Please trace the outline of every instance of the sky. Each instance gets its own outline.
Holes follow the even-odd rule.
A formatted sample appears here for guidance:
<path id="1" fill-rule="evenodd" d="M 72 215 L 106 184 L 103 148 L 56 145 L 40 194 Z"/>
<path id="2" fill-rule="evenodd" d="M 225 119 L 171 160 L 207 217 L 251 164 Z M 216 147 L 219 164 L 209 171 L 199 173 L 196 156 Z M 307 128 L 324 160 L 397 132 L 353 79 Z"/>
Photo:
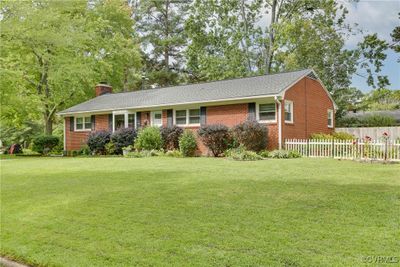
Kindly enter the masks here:
<path id="1" fill-rule="evenodd" d="M 347 22 L 352 24 L 357 23 L 359 28 L 363 30 L 364 34 L 373 33 L 377 33 L 378 37 L 392 43 L 390 34 L 396 26 L 400 26 L 400 21 L 398 13 L 400 13 L 400 0 L 361 0 L 357 3 L 346 0 L 342 0 L 343 4 L 348 8 L 349 12 L 347 16 Z M 400 90 L 400 63 L 396 61 L 400 58 L 400 54 L 396 53 L 392 50 L 387 50 L 387 58 L 384 63 L 381 74 L 387 75 L 391 84 L 388 88 Z M 374 88 L 368 86 L 365 79 L 354 74 L 352 81 L 352 86 L 356 87 L 364 92 L 369 91 Z M 346 46 L 350 48 L 354 47 L 358 42 L 362 40 L 362 35 L 360 35 L 350 37 L 346 42 Z M 365 71 L 359 71 L 360 74 L 365 74 Z"/>

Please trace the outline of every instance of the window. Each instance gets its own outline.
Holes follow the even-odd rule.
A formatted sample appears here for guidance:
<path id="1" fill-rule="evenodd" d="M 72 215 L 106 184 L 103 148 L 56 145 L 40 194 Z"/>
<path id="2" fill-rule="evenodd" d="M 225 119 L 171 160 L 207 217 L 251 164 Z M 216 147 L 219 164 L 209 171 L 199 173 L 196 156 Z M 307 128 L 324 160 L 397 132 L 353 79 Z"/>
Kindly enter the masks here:
<path id="1" fill-rule="evenodd" d="M 153 126 L 161 126 L 162 124 L 162 111 L 153 111 L 152 114 L 151 121 Z"/>
<path id="2" fill-rule="evenodd" d="M 285 100 L 284 103 L 285 115 L 284 113 L 285 121 L 285 122 L 292 123 L 293 123 L 293 102 L 288 100 Z"/>
<path id="3" fill-rule="evenodd" d="M 334 115 L 333 110 L 329 109 L 328 110 L 328 127 L 333 128 L 333 117 Z"/>
<path id="4" fill-rule="evenodd" d="M 136 119 L 136 114 L 134 113 L 130 113 L 127 111 L 117 111 L 113 113 L 113 131 L 116 131 L 123 128 L 134 128 L 136 127 L 135 123 Z"/>
<path id="5" fill-rule="evenodd" d="M 199 124 L 200 122 L 200 110 L 198 109 L 190 109 L 189 112 L 189 124 Z"/>
<path id="6" fill-rule="evenodd" d="M 260 104 L 258 107 L 258 120 L 261 121 L 276 121 L 276 107 L 275 103 L 271 103 L 267 104 Z"/>
<path id="7" fill-rule="evenodd" d="M 175 124 L 178 125 L 198 125 L 200 122 L 200 109 L 190 109 L 186 110 L 176 110 L 175 113 Z"/>
<path id="8" fill-rule="evenodd" d="M 135 128 L 135 114 L 128 114 L 128 128 Z"/>
<path id="9" fill-rule="evenodd" d="M 91 130 L 92 127 L 91 116 L 86 116 L 88 117 L 76 117 L 75 120 L 75 130 L 78 131 L 87 131 Z"/>
<path id="10" fill-rule="evenodd" d="M 176 113 L 176 124 L 179 125 L 185 125 L 186 123 L 186 110 L 177 110 Z"/>
<path id="11" fill-rule="evenodd" d="M 114 115 L 114 131 L 121 129 L 121 128 L 125 128 L 125 115 L 123 114 L 117 114 L 119 115 Z"/>

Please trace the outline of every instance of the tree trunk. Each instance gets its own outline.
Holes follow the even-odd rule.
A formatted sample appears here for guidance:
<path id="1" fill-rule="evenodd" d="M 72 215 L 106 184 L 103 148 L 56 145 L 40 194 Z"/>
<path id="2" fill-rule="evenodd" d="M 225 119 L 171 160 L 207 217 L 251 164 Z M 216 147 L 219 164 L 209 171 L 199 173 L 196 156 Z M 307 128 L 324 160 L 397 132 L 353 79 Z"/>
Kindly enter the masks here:
<path id="1" fill-rule="evenodd" d="M 52 135 L 53 129 L 53 118 L 47 118 L 49 117 L 45 115 L 44 118 L 44 125 L 45 123 L 44 133 L 47 135 Z"/>
<path id="2" fill-rule="evenodd" d="M 273 28 L 276 21 L 276 14 L 277 4 L 278 4 L 277 0 L 273 0 L 271 7 L 271 22 L 269 28 L 269 44 L 267 49 L 266 58 L 266 63 L 265 70 L 266 74 L 269 74 L 271 70 L 273 56 L 274 50 L 273 52 L 274 41 L 274 37 L 275 35 L 274 30 Z"/>
<path id="3" fill-rule="evenodd" d="M 165 38 L 168 39 L 169 37 L 169 4 L 170 4 L 169 0 L 166 0 L 165 5 L 165 19 L 164 24 L 165 30 L 164 28 Z M 168 71 L 169 69 L 169 47 L 166 45 L 164 48 L 165 69 L 166 70 Z"/>

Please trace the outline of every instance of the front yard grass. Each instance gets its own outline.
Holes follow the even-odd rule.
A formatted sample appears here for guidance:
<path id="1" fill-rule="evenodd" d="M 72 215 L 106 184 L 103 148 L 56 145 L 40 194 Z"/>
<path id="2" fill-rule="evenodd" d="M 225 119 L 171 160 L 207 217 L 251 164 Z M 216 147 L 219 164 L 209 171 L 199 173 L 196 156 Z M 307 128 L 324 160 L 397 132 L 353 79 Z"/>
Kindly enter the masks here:
<path id="1" fill-rule="evenodd" d="M 59 266 L 306 266 L 363 266 L 363 256 L 399 256 L 400 166 L 396 165 L 369 164 L 327 159 L 302 159 L 243 162 L 209 158 L 162 158 L 133 159 L 121 158 L 34 158 L 1 160 L 1 255 L 34 265 Z"/>

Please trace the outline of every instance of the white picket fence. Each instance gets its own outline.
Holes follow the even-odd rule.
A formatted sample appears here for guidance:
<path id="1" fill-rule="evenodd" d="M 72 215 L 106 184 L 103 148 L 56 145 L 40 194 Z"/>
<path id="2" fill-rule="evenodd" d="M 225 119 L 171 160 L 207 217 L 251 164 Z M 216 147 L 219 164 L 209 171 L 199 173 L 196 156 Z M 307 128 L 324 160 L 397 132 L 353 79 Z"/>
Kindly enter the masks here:
<path id="1" fill-rule="evenodd" d="M 303 156 L 308 157 L 328 157 L 346 159 L 366 159 L 377 160 L 400 161 L 400 140 L 375 140 L 367 141 L 358 139 L 356 140 L 328 140 L 306 139 L 285 139 L 285 149 L 297 151 Z"/>

